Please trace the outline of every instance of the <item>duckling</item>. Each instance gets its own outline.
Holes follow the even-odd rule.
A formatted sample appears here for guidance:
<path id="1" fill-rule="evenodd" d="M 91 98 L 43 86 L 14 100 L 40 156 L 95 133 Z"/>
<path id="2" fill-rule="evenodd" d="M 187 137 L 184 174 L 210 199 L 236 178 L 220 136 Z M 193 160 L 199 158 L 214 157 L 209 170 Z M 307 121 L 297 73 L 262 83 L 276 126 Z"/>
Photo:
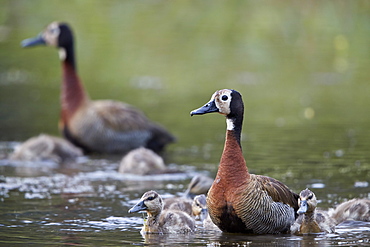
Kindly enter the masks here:
<path id="1" fill-rule="evenodd" d="M 149 233 L 157 233 L 161 234 L 168 233 L 190 233 L 194 232 L 195 228 L 195 221 L 191 216 L 184 212 L 177 210 L 163 210 L 163 201 L 160 195 L 156 192 L 151 190 L 152 191 L 145 192 L 138 203 L 127 212 L 132 213 L 143 211 L 147 211 L 147 218 L 141 231 L 142 234 Z"/>
<path id="2" fill-rule="evenodd" d="M 207 204 L 210 216 L 213 222 L 224 232 L 264 234 L 286 233 L 290 231 L 290 227 L 295 221 L 295 211 L 298 210 L 298 195 L 290 190 L 287 186 L 275 179 L 265 176 L 250 174 L 243 156 L 240 142 L 242 127 L 244 110 L 243 101 L 240 93 L 234 90 L 224 89 L 215 92 L 208 103 L 198 109 L 191 111 L 190 116 L 199 115 L 216 112 L 226 116 L 227 129 L 224 147 L 216 177 L 207 195 Z"/>
<path id="3" fill-rule="evenodd" d="M 164 200 L 164 204 L 163 208 L 166 209 L 175 210 L 179 210 L 188 214 L 192 216 L 192 206 L 193 200 L 189 198 L 183 197 L 172 197 L 168 198 L 165 198 Z"/>
<path id="4" fill-rule="evenodd" d="M 60 163 L 68 161 L 72 161 L 79 157 L 83 155 L 82 150 L 64 139 L 44 134 L 40 134 L 39 136 L 33 137 L 29 139 L 23 143 L 19 146 L 15 148 L 14 152 L 10 156 L 10 160 L 31 161 L 49 161 L 57 163 Z"/>
<path id="5" fill-rule="evenodd" d="M 185 192 L 185 197 L 188 197 L 193 199 L 196 195 L 205 194 L 209 193 L 208 192 L 208 191 L 212 185 L 213 181 L 213 179 L 203 175 L 197 175 L 195 176 L 194 176 L 189 184 L 187 189 Z"/>
<path id="6" fill-rule="evenodd" d="M 22 47 L 29 47 L 39 45 L 45 45 L 59 48 L 62 66 L 61 116 L 59 127 L 65 137 L 74 144 L 80 147 L 86 152 L 117 153 L 125 153 L 131 150 L 142 146 L 151 149 L 156 152 L 161 152 L 167 144 L 174 142 L 175 138 L 166 130 L 157 124 L 150 121 L 142 112 L 130 105 L 124 103 L 111 100 L 106 100 L 92 101 L 85 89 L 77 73 L 76 66 L 74 48 L 74 40 L 72 31 L 69 25 L 65 23 L 55 22 L 51 22 L 40 35 L 34 38 L 27 39 L 22 42 Z"/>
<path id="7" fill-rule="evenodd" d="M 203 194 L 194 197 L 192 207 L 192 209 L 193 215 L 197 218 L 195 219 L 199 218 L 203 225 L 203 229 L 209 231 L 217 231 L 221 232 L 221 231 L 212 221 L 209 216 L 207 207 L 206 202 L 206 196 Z"/>
<path id="8" fill-rule="evenodd" d="M 182 197 L 173 197 L 164 199 L 164 208 L 167 209 L 174 209 L 183 211 L 189 214 L 190 215 L 194 216 L 193 212 L 193 197 L 198 194 L 201 194 L 201 192 L 207 192 L 212 184 L 213 180 L 211 178 L 201 175 L 196 175 L 196 176 L 192 178 L 191 182 L 189 184 L 187 189 Z"/>
<path id="9" fill-rule="evenodd" d="M 192 203 L 192 215 L 194 215 L 196 219 L 198 218 L 199 220 L 203 222 L 207 216 L 208 215 L 208 211 L 206 203 L 206 197 L 204 194 L 200 194 L 200 195 L 195 196 Z"/>
<path id="10" fill-rule="evenodd" d="M 314 193 L 308 189 L 305 189 L 300 192 L 299 196 L 299 200 L 298 200 L 300 207 L 297 212 L 299 216 L 291 227 L 291 234 L 305 234 L 325 232 L 328 233 L 333 233 L 335 230 L 336 222 L 329 216 L 327 212 L 316 209 L 317 205 L 317 201 L 316 197 Z"/>
<path id="11" fill-rule="evenodd" d="M 144 175 L 159 174 L 164 173 L 168 170 L 164 163 L 163 158 L 151 150 L 143 147 L 141 147 L 136 149 L 132 150 L 124 156 L 120 163 L 119 172 L 126 174 L 126 173 L 140 175 Z"/>
<path id="12" fill-rule="evenodd" d="M 350 220 L 359 221 L 365 221 L 369 222 L 370 220 L 370 199 L 364 199 L 356 198 L 345 202 L 344 202 L 338 205 L 335 209 L 329 210 L 329 215 L 335 220 L 337 224 L 339 224 L 344 221 Z"/>

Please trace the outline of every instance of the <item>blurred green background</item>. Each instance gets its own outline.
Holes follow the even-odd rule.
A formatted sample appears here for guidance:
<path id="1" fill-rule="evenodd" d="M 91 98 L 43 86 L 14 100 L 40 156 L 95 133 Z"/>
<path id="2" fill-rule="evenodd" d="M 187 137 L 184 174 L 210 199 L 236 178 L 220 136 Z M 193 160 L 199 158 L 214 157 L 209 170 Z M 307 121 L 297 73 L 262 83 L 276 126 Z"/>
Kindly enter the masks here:
<path id="1" fill-rule="evenodd" d="M 66 21 L 73 27 L 76 38 L 77 62 L 80 76 L 92 99 L 115 99 L 132 104 L 144 111 L 149 118 L 162 124 L 178 137 L 178 142 L 168 148 L 175 162 L 196 164 L 217 163 L 221 154 L 225 130 L 224 119 L 216 114 L 190 118 L 189 112 L 207 102 L 214 91 L 223 88 L 231 88 L 242 92 L 245 105 L 245 122 L 243 132 L 243 145 L 247 158 L 259 172 L 267 173 L 277 167 L 283 167 L 285 174 L 289 166 L 311 160 L 315 163 L 326 164 L 331 157 L 339 158 L 339 164 L 355 164 L 358 160 L 366 166 L 353 174 L 369 175 L 370 79 L 370 1 L 364 1 L 169 1 L 94 1 L 0 0 L 0 141 L 22 141 L 41 132 L 58 135 L 59 101 L 61 71 L 57 51 L 51 47 L 22 49 L 19 41 L 36 35 L 49 23 L 56 20 Z M 268 160 L 278 165 L 271 167 L 265 166 Z M 189 152 L 196 155 L 196 159 L 189 158 Z M 320 171 L 316 171 L 311 177 L 320 176 Z M 297 174 L 305 170 L 301 167 Z"/>

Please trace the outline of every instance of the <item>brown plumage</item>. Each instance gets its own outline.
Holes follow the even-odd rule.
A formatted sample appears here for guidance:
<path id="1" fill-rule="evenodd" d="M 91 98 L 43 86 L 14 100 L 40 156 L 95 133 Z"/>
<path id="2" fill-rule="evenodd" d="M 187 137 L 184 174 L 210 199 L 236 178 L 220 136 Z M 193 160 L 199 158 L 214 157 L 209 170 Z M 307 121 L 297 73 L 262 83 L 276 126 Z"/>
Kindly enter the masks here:
<path id="1" fill-rule="evenodd" d="M 324 232 L 329 233 L 333 233 L 335 230 L 336 221 L 330 217 L 327 212 L 320 210 L 316 209 L 317 205 L 317 201 L 316 197 L 314 193 L 308 189 L 300 191 L 299 200 L 300 209 L 297 212 L 299 215 L 295 222 L 291 227 L 291 234 L 308 234 Z"/>
<path id="2" fill-rule="evenodd" d="M 91 101 L 78 76 L 75 63 L 74 44 L 72 31 L 68 25 L 64 23 L 53 22 L 36 38 L 24 40 L 21 44 L 25 47 L 43 44 L 59 48 L 62 65 L 61 117 L 59 126 L 65 137 L 73 143 L 88 152 L 124 153 L 136 148 L 143 146 L 158 152 L 162 151 L 167 144 L 174 141 L 174 137 L 162 127 L 148 120 L 142 112 L 127 104 L 110 100 Z"/>
<path id="3" fill-rule="evenodd" d="M 39 136 L 33 137 L 29 139 L 20 145 L 15 148 L 14 152 L 10 155 L 10 159 L 14 160 L 27 161 L 49 161 L 59 163 L 73 161 L 77 158 L 83 155 L 82 150 L 65 140 L 61 138 L 56 137 L 44 134 L 40 134 Z"/>
<path id="4" fill-rule="evenodd" d="M 274 179 L 265 176 L 250 174 L 243 156 L 240 142 L 244 110 L 243 102 L 240 93 L 234 90 L 224 89 L 215 92 L 208 103 L 202 107 L 191 112 L 191 115 L 200 115 L 213 112 L 219 112 L 226 117 L 227 127 L 226 138 L 223 152 L 217 174 L 212 186 L 207 195 L 207 204 L 210 216 L 213 222 L 224 232 L 255 233 L 259 234 L 276 233 L 283 233 L 288 232 L 295 219 L 295 212 L 298 208 L 298 195 L 294 193 L 284 184 Z"/>
<path id="5" fill-rule="evenodd" d="M 365 199 L 356 198 L 345 202 L 344 202 L 338 205 L 334 210 L 330 210 L 329 213 L 332 218 L 339 224 L 344 221 L 350 220 L 361 221 L 365 221 L 369 222 L 370 220 L 370 199 Z"/>
<path id="6" fill-rule="evenodd" d="M 195 229 L 195 222 L 193 218 L 188 214 L 179 210 L 163 209 L 163 200 L 157 192 L 153 191 L 148 191 L 143 195 L 138 203 L 133 207 L 129 211 L 129 213 L 133 213 L 141 211 L 146 211 L 148 216 L 146 221 L 141 231 L 143 234 L 150 233 L 157 233 L 161 234 L 166 233 L 192 233 Z"/>

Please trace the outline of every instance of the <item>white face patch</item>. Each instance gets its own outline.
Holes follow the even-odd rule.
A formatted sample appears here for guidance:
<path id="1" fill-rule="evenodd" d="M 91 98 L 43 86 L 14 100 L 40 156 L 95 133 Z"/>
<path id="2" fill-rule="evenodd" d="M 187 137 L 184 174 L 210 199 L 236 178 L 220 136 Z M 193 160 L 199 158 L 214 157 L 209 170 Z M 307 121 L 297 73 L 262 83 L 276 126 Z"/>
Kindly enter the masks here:
<path id="1" fill-rule="evenodd" d="M 227 118 L 226 120 L 227 126 L 227 130 L 234 130 L 234 123 L 231 119 Z"/>
<path id="2" fill-rule="evenodd" d="M 230 114 L 231 93 L 231 90 L 228 89 L 224 89 L 216 92 L 212 97 L 214 97 L 215 102 L 216 106 L 219 110 L 219 113 L 226 115 Z"/>
<path id="3" fill-rule="evenodd" d="M 43 33 L 43 38 L 47 44 L 47 45 L 57 47 L 58 45 L 58 38 L 60 34 L 60 30 L 59 25 L 57 22 L 50 23 Z"/>

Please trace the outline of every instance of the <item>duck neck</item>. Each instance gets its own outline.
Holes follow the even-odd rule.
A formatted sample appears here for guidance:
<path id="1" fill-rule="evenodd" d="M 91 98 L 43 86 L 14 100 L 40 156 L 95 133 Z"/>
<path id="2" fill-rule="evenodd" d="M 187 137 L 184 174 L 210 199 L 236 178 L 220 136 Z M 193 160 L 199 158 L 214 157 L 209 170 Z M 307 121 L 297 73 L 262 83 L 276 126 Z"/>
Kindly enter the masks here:
<path id="1" fill-rule="evenodd" d="M 314 213 L 312 212 L 308 212 L 304 214 L 303 221 L 304 222 L 307 224 L 315 222 L 315 220 Z"/>
<path id="2" fill-rule="evenodd" d="M 228 183 L 231 183 L 235 186 L 240 186 L 240 184 L 245 182 L 250 175 L 243 155 L 240 141 L 241 137 L 241 128 L 242 120 L 236 121 L 235 119 L 227 118 L 227 129 L 225 142 L 224 149 L 222 155 L 218 172 L 218 175 L 220 175 L 228 180 Z"/>
<path id="3" fill-rule="evenodd" d="M 73 115 L 84 103 L 88 101 L 88 96 L 77 74 L 73 44 L 68 46 L 60 49 L 60 57 L 62 61 L 62 84 L 61 95 L 62 115 L 63 122 L 67 122 Z"/>
<path id="4" fill-rule="evenodd" d="M 158 223 L 159 222 L 159 218 L 160 214 L 156 213 L 155 214 L 151 213 L 148 212 L 147 215 L 148 216 L 147 219 L 146 223 L 147 227 L 150 227 Z"/>

